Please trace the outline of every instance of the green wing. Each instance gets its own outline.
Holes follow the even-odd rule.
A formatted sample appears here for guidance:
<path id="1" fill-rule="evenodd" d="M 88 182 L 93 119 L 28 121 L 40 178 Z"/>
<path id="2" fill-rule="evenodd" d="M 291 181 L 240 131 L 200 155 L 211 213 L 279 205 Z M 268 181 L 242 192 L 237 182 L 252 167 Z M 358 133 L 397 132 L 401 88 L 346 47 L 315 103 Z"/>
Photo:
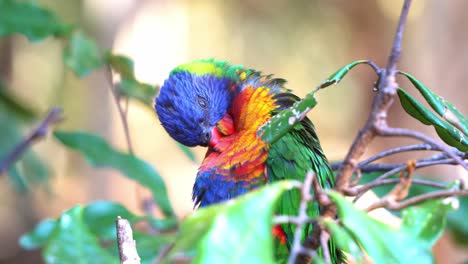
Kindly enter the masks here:
<path id="1" fill-rule="evenodd" d="M 309 170 L 314 171 L 319 182 L 322 188 L 328 189 L 334 186 L 334 176 L 328 161 L 323 152 L 316 134 L 312 123 L 308 118 L 304 118 L 301 122 L 294 127 L 291 131 L 276 142 L 270 146 L 267 162 L 268 177 L 271 182 L 287 179 L 294 179 L 303 182 L 306 174 Z M 299 211 L 299 205 L 301 198 L 301 194 L 299 190 L 293 190 L 286 193 L 279 201 L 277 213 L 283 215 L 297 215 Z M 277 245 L 278 250 L 277 255 L 289 254 L 289 250 L 293 239 L 295 225 L 283 224 L 282 227 L 286 234 L 288 243 L 287 248 L 283 246 Z M 281 110 L 290 106 L 300 98 L 290 93 L 281 93 L 274 96 L 281 107 L 274 114 Z M 317 203 L 309 203 L 307 210 L 308 215 L 312 217 L 320 214 L 320 209 Z M 332 242 L 330 245 L 332 259 L 336 260 L 341 259 Z M 312 224 L 306 224 L 303 230 L 303 240 L 312 230 Z"/>

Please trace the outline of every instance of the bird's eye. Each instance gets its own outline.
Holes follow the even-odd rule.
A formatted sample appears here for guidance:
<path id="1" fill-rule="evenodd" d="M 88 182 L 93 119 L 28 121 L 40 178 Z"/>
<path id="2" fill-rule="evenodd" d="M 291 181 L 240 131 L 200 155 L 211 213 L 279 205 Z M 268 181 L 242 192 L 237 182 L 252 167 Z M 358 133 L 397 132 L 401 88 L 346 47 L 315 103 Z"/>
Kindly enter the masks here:
<path id="1" fill-rule="evenodd" d="M 206 109 L 208 108 L 208 103 L 206 99 L 202 97 L 198 97 L 197 100 L 197 101 L 201 108 Z"/>

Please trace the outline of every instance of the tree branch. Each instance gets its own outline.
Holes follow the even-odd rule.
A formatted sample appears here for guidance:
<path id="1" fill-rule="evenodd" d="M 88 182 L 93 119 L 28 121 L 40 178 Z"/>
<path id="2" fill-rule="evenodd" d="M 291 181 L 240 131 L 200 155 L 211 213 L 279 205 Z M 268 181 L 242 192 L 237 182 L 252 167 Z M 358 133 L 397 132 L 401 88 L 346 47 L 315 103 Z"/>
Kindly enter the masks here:
<path id="1" fill-rule="evenodd" d="M 357 186 L 345 191 L 345 195 L 352 196 L 357 196 L 361 195 L 369 190 L 373 188 L 387 185 L 396 184 L 400 182 L 400 179 L 394 178 L 396 179 L 391 179 L 375 180 L 363 185 Z M 444 189 L 448 187 L 444 184 L 432 181 L 430 181 L 422 179 L 412 179 L 412 184 L 416 184 L 426 186 Z"/>
<path id="2" fill-rule="evenodd" d="M 370 211 L 378 208 L 383 207 L 389 210 L 393 210 L 397 211 L 410 206 L 415 205 L 428 200 L 438 198 L 442 198 L 456 196 L 468 196 L 468 191 L 466 190 L 446 190 L 444 191 L 440 191 L 428 193 L 413 197 L 402 202 L 390 202 L 382 206 L 368 209 L 368 213 Z"/>
<path id="3" fill-rule="evenodd" d="M 126 101 L 127 106 L 126 104 L 125 110 L 123 109 L 121 104 L 120 101 L 120 96 L 118 91 L 115 86 L 113 79 L 112 68 L 108 65 L 107 69 L 107 73 L 109 85 L 109 87 L 115 101 L 123 127 L 127 145 L 129 153 L 134 154 L 133 148 L 130 135 L 128 121 L 127 122 L 128 101 Z"/>
<path id="4" fill-rule="evenodd" d="M 3 160 L 0 161 L 0 175 L 6 171 L 23 155 L 25 151 L 29 148 L 38 140 L 46 136 L 48 132 L 50 126 L 62 120 L 62 109 L 58 107 L 54 107 L 47 115 L 39 125 L 36 129 L 35 129 L 25 138 L 12 149 Z"/>
<path id="5" fill-rule="evenodd" d="M 118 216 L 116 220 L 117 240 L 120 259 L 120 264 L 140 264 L 141 259 L 138 254 L 136 247 L 136 243 L 133 239 L 133 233 L 129 221 Z"/>
<path id="6" fill-rule="evenodd" d="M 362 156 L 369 144 L 377 134 L 376 132 L 378 128 L 383 128 L 387 126 L 386 120 L 388 108 L 392 105 L 397 89 L 397 84 L 395 80 L 396 66 L 401 54 L 401 44 L 406 20 L 411 2 L 411 0 L 405 0 L 400 17 L 391 53 L 388 60 L 386 70 L 382 71 L 379 79 L 378 90 L 377 94 L 374 99 L 371 112 L 366 123 L 359 132 L 346 156 L 337 176 L 337 180 L 335 189 L 341 191 L 349 187 L 349 185 L 354 170 L 358 163 L 359 158 Z"/>
<path id="7" fill-rule="evenodd" d="M 302 186 L 302 196 L 301 201 L 299 207 L 299 211 L 298 215 L 299 219 L 303 219 L 307 218 L 307 204 L 310 199 L 310 193 L 312 182 L 315 176 L 313 172 L 309 171 L 306 175 L 304 182 Z M 290 252 L 290 255 L 288 259 L 288 264 L 292 264 L 296 263 L 300 259 L 299 256 L 301 253 L 302 244 L 301 246 L 302 229 L 304 224 L 304 222 L 301 221 L 297 223 L 296 228 L 294 235 L 294 239 L 292 244 L 292 248 Z"/>
<path id="8" fill-rule="evenodd" d="M 435 148 L 428 144 L 414 144 L 416 145 L 411 145 L 399 147 L 383 151 L 363 161 L 358 164 L 356 170 L 362 167 L 379 159 L 395 154 L 403 152 L 411 151 L 426 150 L 439 150 Z"/>

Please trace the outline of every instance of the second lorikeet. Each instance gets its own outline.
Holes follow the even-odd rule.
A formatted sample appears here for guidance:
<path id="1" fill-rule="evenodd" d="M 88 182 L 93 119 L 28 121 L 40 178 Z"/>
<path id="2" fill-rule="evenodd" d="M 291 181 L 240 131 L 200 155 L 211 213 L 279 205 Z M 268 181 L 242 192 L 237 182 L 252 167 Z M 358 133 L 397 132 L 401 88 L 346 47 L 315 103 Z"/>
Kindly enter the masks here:
<path id="1" fill-rule="evenodd" d="M 184 64 L 175 68 L 163 85 L 155 102 L 155 107 L 162 125 L 172 138 L 187 146 L 207 146 L 208 150 L 197 174 L 193 190 L 193 200 L 196 207 L 203 207 L 222 202 L 248 192 L 269 183 L 285 179 L 294 179 L 302 182 L 308 170 L 314 171 L 321 187 L 327 189 L 334 186 L 334 175 L 323 152 L 311 121 L 305 118 L 281 138 L 272 144 L 265 143 L 257 134 L 258 129 L 281 110 L 289 107 L 300 99 L 284 87 L 285 80 L 262 74 L 256 70 L 247 69 L 240 65 L 231 65 L 227 62 L 208 59 Z M 287 257 L 293 240 L 294 224 L 277 225 L 273 230 L 278 258 Z M 284 215 L 297 215 L 301 198 L 300 190 L 292 190 L 281 197 L 276 213 Z M 337 264 L 341 259 L 341 254 L 330 240 L 329 245 L 332 262 Z M 308 216 L 318 216 L 321 210 L 317 204 L 310 204 L 307 210 Z M 303 231 L 304 236 L 312 231 L 312 224 L 307 224 Z"/>

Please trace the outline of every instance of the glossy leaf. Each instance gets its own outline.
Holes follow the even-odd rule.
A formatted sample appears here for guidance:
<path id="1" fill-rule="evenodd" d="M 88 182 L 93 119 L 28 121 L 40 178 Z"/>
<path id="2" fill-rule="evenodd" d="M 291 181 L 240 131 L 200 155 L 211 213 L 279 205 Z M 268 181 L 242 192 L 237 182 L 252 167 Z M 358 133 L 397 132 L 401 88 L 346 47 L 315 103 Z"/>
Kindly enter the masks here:
<path id="1" fill-rule="evenodd" d="M 362 64 L 366 64 L 369 62 L 366 60 L 358 60 L 344 66 L 337 71 L 331 75 L 318 87 L 323 88 L 330 86 L 330 85 L 339 83 L 349 71 L 357 65 Z"/>
<path id="2" fill-rule="evenodd" d="M 402 210 L 402 228 L 404 228 L 415 236 L 428 243 L 430 247 L 434 245 L 436 241 L 440 238 L 444 230 L 448 212 L 454 210 L 458 204 L 458 200 L 454 197 L 442 199 L 430 200 L 422 204 L 409 207 Z"/>
<path id="3" fill-rule="evenodd" d="M 83 208 L 80 206 L 75 206 L 64 213 L 57 221 L 54 229 L 43 251 L 43 256 L 46 263 L 75 263 L 78 261 L 81 263 L 114 263 L 118 262 L 118 258 L 109 254 L 105 249 L 101 247 L 98 240 L 91 232 L 83 220 Z"/>
<path id="4" fill-rule="evenodd" d="M 413 234 L 403 229 L 399 230 L 384 224 L 370 217 L 365 212 L 355 209 L 353 204 L 340 194 L 332 191 L 328 194 L 338 208 L 338 214 L 342 224 L 346 229 L 357 241 L 365 249 L 366 253 L 370 256 L 374 263 L 434 263 L 429 244 L 421 240 Z"/>
<path id="5" fill-rule="evenodd" d="M 29 1 L 1 0 L 0 3 L 0 37 L 8 36 L 16 33 L 25 35 L 30 41 L 38 41 L 50 36 L 66 36 L 71 30 L 71 26 L 63 23 L 51 12 L 46 9 L 42 8 L 33 2 Z"/>
<path id="6" fill-rule="evenodd" d="M 121 152 L 111 147 L 105 140 L 98 136 L 82 132 L 61 132 L 57 131 L 53 134 L 60 142 L 69 147 L 78 151 L 83 154 L 90 164 L 96 167 L 110 167 L 118 170 L 129 178 L 135 180 L 152 191 L 154 201 L 161 209 L 164 214 L 171 218 L 175 216 L 171 205 L 169 201 L 165 184 L 161 177 L 153 167 L 148 163 L 130 154 Z"/>
<path id="7" fill-rule="evenodd" d="M 359 246 L 354 239 L 346 229 L 342 227 L 338 224 L 333 221 L 328 219 L 329 220 L 325 220 L 325 226 L 330 232 L 331 236 L 335 242 L 337 247 L 342 250 L 350 254 L 353 258 L 355 263 L 364 263 L 364 259 L 363 254 Z"/>
<path id="8" fill-rule="evenodd" d="M 197 210 L 193 215 L 189 217 L 182 223 L 177 242 L 165 260 L 167 262 L 171 262 L 178 256 L 182 254 L 193 258 L 193 263 L 274 263 L 273 254 L 272 217 L 276 202 L 283 192 L 294 187 L 291 182 L 284 181 L 267 186 L 236 199 L 220 204 Z"/>
<path id="9" fill-rule="evenodd" d="M 418 80 L 409 74 L 404 72 L 399 72 L 403 75 L 407 77 L 418 90 L 436 113 L 446 121 L 461 131 L 468 137 L 468 121 L 456 108 L 453 104 L 445 100 L 441 97 L 434 93 L 422 83 Z"/>
<path id="10" fill-rule="evenodd" d="M 79 77 L 84 77 L 89 74 L 94 70 L 101 67 L 103 65 L 104 61 L 96 44 L 94 40 L 91 39 L 81 31 L 75 31 L 71 37 L 68 42 L 68 44 L 65 48 L 64 53 L 64 61 L 67 66 Z"/>
<path id="11" fill-rule="evenodd" d="M 417 100 L 404 90 L 400 88 L 398 91 L 398 95 L 400 99 L 401 104 L 406 112 L 410 115 L 424 124 L 434 126 L 437 133 L 442 140 L 448 144 L 462 151 L 468 151 L 468 137 L 466 136 L 458 129 L 433 113 L 427 108 L 417 101 Z"/>
<path id="12" fill-rule="evenodd" d="M 307 94 L 305 98 L 297 102 L 292 106 L 288 108 L 281 111 L 274 116 L 258 130 L 257 134 L 261 136 L 262 140 L 269 144 L 272 144 L 287 133 L 306 116 L 309 111 L 317 104 L 317 102 L 314 96 L 315 91 L 314 91 Z"/>
<path id="13" fill-rule="evenodd" d="M 23 235 L 19 239 L 19 243 L 21 247 L 25 249 L 32 250 L 40 248 L 47 242 L 56 226 L 56 220 L 50 219 L 45 219 L 40 222 L 32 231 Z"/>

